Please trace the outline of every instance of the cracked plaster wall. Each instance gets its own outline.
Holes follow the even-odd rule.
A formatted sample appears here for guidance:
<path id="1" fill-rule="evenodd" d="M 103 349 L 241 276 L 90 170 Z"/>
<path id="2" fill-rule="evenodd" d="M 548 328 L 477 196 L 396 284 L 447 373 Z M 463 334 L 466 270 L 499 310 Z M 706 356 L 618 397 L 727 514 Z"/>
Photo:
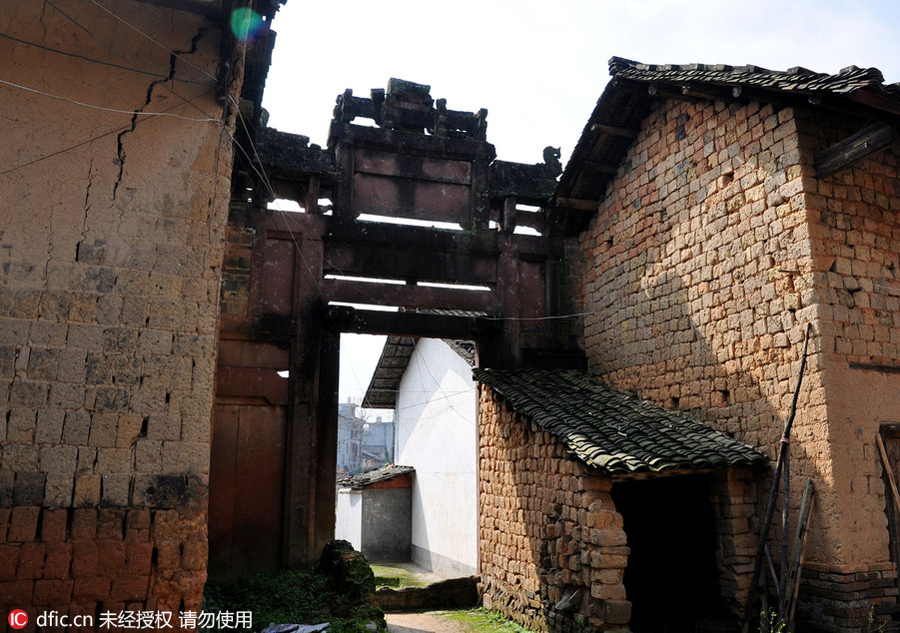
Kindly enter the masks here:
<path id="1" fill-rule="evenodd" d="M 230 182 L 231 144 L 214 91 L 221 34 L 201 17 L 131 1 L 104 2 L 107 11 L 89 0 L 61 3 L 0 1 L 0 31 L 17 39 L 0 38 L 5 80 L 20 86 L 0 85 L 4 107 L 0 117 L 4 149 L 0 159 L 0 419 L 0 595 L 18 606 L 47 604 L 76 611 L 138 604 L 160 609 L 198 608 L 206 569 L 206 496 L 219 289 Z M 87 542 L 110 550 L 97 566 L 78 563 L 91 558 Z"/>

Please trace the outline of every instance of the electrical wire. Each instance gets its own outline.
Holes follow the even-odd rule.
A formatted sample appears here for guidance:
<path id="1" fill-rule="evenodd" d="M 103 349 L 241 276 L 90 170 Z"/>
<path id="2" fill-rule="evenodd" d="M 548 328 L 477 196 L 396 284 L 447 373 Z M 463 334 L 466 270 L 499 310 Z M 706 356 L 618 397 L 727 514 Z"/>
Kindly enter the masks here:
<path id="1" fill-rule="evenodd" d="M 92 3 L 129 28 L 133 30 L 154 44 L 167 52 L 171 55 L 183 62 L 214 81 L 218 81 L 216 77 L 181 56 L 176 52 L 159 42 L 151 36 L 136 27 L 100 3 L 96 0 L 88 0 Z"/>
<path id="2" fill-rule="evenodd" d="M 132 72 L 160 79 L 168 79 L 167 75 L 123 65 L 57 49 L 44 45 L 29 41 L 4 33 L 0 33 L 0 38 L 4 38 L 19 43 L 62 55 L 89 62 Z M 208 82 L 173 77 L 171 80 L 186 83 L 209 86 Z"/>
<path id="3" fill-rule="evenodd" d="M 25 86 L 2 79 L 0 79 L 0 84 L 17 88 L 28 92 L 55 99 L 68 103 L 96 110 L 121 114 L 153 117 L 154 116 L 161 116 L 179 119 L 191 122 L 200 122 L 198 123 L 210 122 L 221 123 L 218 119 L 212 117 L 201 119 L 191 118 L 176 114 L 165 112 L 148 112 L 140 110 L 126 110 L 111 108 L 90 104 Z"/>
<path id="4" fill-rule="evenodd" d="M 72 151 L 106 137 L 129 130 L 132 126 L 129 124 L 93 136 L 85 140 L 65 148 L 47 154 L 12 167 L 0 172 L 0 176 L 8 174 L 46 160 Z M 183 104 L 175 104 L 163 112 L 179 107 Z M 194 98 L 199 99 L 208 96 L 209 92 Z"/>

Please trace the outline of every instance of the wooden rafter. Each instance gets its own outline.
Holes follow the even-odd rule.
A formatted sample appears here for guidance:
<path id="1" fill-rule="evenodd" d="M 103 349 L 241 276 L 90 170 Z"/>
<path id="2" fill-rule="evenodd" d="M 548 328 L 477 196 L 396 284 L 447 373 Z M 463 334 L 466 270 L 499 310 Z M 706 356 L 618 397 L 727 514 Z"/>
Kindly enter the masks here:
<path id="1" fill-rule="evenodd" d="M 838 172 L 848 167 L 854 163 L 883 149 L 891 144 L 891 126 L 887 123 L 876 123 L 816 154 L 815 158 L 816 174 L 820 179 Z"/>

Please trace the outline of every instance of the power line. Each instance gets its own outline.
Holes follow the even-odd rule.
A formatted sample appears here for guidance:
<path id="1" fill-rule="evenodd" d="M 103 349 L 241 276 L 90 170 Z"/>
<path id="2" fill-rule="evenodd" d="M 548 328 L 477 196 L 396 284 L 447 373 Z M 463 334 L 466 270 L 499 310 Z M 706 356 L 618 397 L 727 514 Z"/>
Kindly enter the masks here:
<path id="1" fill-rule="evenodd" d="M 72 151 L 106 137 L 131 129 L 131 124 L 120 127 L 93 136 L 84 141 L 82 141 L 68 147 L 53 152 L 7 169 L 0 172 L 0 176 L 8 174 L 43 161 L 66 153 Z M 175 104 L 166 110 L 170 110 L 180 106 L 183 104 Z M 195 98 L 205 97 L 207 93 Z"/>
<path id="2" fill-rule="evenodd" d="M 89 57 L 75 53 L 65 51 L 22 39 L 5 33 L 0 33 L 0 37 L 26 45 L 38 48 L 47 51 L 93 63 L 99 64 L 144 75 L 161 79 L 168 79 L 166 75 L 154 72 Z M 211 85 L 207 82 L 187 79 L 173 78 L 171 80 L 186 83 L 190 83 L 200 85 Z"/>
<path id="3" fill-rule="evenodd" d="M 211 117 L 202 119 L 196 119 L 166 112 L 147 112 L 140 110 L 126 110 L 111 108 L 90 104 L 47 92 L 25 86 L 12 82 L 6 80 L 0 79 L 0 83 L 26 91 L 72 104 L 92 109 L 102 111 L 129 115 L 134 116 L 161 116 L 174 118 L 192 122 L 211 122 L 220 123 L 219 120 Z"/>
<path id="4" fill-rule="evenodd" d="M 126 26 L 144 37 L 176 58 L 182 61 L 186 64 L 214 81 L 218 81 L 216 77 L 184 58 L 174 51 L 170 49 L 146 33 L 142 31 L 106 7 L 101 4 L 96 0 L 88 0 L 92 3 Z"/>

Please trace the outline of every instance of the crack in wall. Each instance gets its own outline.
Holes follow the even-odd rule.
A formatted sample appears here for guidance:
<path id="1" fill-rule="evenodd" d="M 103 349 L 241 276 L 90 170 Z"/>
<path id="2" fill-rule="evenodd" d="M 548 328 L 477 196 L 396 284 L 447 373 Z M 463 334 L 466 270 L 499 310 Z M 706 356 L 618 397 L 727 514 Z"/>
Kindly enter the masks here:
<path id="1" fill-rule="evenodd" d="M 138 122 L 138 118 L 151 103 L 156 86 L 170 82 L 175 78 L 177 61 L 181 55 L 188 55 L 196 53 L 200 41 L 210 28 L 202 25 L 191 39 L 190 48 L 186 50 L 174 50 L 170 52 L 169 72 L 165 78 L 152 81 L 148 86 L 144 103 L 140 108 L 134 111 L 130 127 L 117 134 L 117 156 L 114 162 L 119 168 L 113 189 L 113 198 L 115 201 L 118 188 L 123 177 L 126 154 L 124 146 L 124 137 L 135 130 Z M 177 95 L 170 87 L 170 91 Z"/>
<path id="2" fill-rule="evenodd" d="M 75 260 L 79 261 L 80 249 L 86 239 L 88 227 L 88 214 L 91 208 L 90 195 L 94 177 L 93 170 L 94 159 L 91 156 L 88 172 L 88 182 L 85 190 L 85 194 L 83 208 L 82 226 L 79 240 L 76 244 L 75 256 Z"/>

